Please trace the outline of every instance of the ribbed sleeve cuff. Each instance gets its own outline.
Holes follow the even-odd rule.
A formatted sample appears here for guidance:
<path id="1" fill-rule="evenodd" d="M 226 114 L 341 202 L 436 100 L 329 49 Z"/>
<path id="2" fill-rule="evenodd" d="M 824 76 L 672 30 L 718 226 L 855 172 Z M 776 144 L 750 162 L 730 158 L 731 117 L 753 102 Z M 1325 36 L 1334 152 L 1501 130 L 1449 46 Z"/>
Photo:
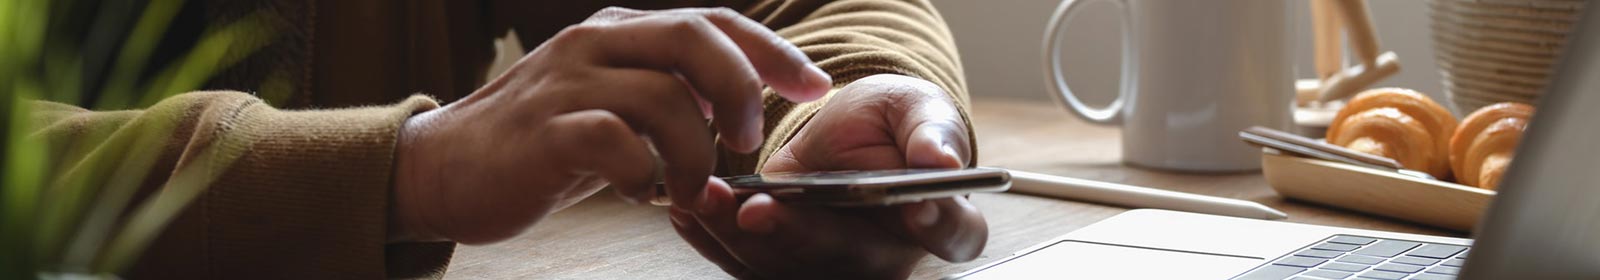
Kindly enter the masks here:
<path id="1" fill-rule="evenodd" d="M 448 243 L 387 245 L 386 240 L 387 212 L 397 138 L 400 127 L 409 116 L 439 107 L 433 99 L 416 95 L 396 105 L 335 110 L 281 111 L 258 102 L 221 118 L 214 133 L 244 143 L 239 155 L 197 203 L 203 222 L 203 253 L 213 277 L 232 277 L 290 279 L 366 279 L 392 277 L 410 278 L 442 275 L 454 245 Z"/>

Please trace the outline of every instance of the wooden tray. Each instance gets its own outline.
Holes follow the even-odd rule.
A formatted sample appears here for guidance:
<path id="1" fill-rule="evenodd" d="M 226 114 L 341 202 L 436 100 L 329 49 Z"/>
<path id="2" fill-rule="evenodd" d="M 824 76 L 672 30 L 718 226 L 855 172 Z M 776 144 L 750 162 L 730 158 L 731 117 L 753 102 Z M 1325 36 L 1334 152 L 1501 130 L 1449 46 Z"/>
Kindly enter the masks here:
<path id="1" fill-rule="evenodd" d="M 1290 156 L 1280 155 L 1273 151 L 1263 151 L 1263 172 L 1269 185 L 1282 196 L 1383 216 L 1391 217 L 1459 231 L 1471 231 L 1494 195 L 1494 191 L 1471 187 L 1448 182 L 1418 178 L 1336 162 Z"/>

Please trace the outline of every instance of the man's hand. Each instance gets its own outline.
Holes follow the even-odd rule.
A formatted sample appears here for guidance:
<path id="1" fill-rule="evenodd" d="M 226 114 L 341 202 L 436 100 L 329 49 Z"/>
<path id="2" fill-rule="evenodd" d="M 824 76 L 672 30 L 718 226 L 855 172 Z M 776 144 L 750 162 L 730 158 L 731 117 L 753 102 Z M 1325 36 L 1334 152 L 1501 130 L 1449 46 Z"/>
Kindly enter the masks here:
<path id="1" fill-rule="evenodd" d="M 450 240 L 465 243 L 486 243 L 510 238 L 547 215 L 583 199 L 609 182 L 620 195 L 635 201 L 648 198 L 657 175 L 663 175 L 676 205 L 698 205 L 714 163 L 713 133 L 706 128 L 708 116 L 716 119 L 716 131 L 731 150 L 752 151 L 762 143 L 762 108 L 760 92 L 764 82 L 794 102 L 816 99 L 828 91 L 831 80 L 797 49 L 761 25 L 729 9 L 682 9 L 659 11 L 639 11 L 613 8 L 601 11 L 583 23 L 565 29 L 519 61 L 509 71 L 459 102 L 413 117 L 403 125 L 399 142 L 390 229 L 392 240 Z M 657 168 L 652 144 L 665 164 Z"/>
<path id="2" fill-rule="evenodd" d="M 978 257 L 987 241 L 987 225 L 980 213 L 963 196 L 887 207 L 831 208 L 784 204 L 760 193 L 739 204 L 724 181 L 710 180 L 705 203 L 698 209 L 672 208 L 670 217 L 677 232 L 704 256 L 739 278 L 785 278 L 808 279 L 853 278 L 882 279 L 907 277 L 918 260 L 931 253 L 949 261 L 960 262 Z M 914 168 L 955 168 L 964 166 L 971 157 L 968 129 L 948 94 L 930 82 L 905 76 L 877 75 L 853 82 L 838 91 L 795 137 L 762 165 L 761 172 L 777 172 Z"/>

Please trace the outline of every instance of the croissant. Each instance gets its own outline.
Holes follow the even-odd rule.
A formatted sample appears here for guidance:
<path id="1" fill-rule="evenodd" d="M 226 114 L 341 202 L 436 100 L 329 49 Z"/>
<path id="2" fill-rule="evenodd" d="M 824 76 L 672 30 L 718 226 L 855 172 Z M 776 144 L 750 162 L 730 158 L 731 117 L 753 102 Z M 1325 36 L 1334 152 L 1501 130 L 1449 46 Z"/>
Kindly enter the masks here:
<path id="1" fill-rule="evenodd" d="M 1443 107 L 1424 95 L 1412 90 L 1396 88 L 1380 88 L 1362 92 L 1353 97 L 1347 105 L 1338 112 L 1327 130 L 1326 141 L 1332 144 L 1346 147 L 1361 152 L 1387 157 L 1395 160 L 1405 168 L 1421 171 L 1437 178 L 1450 178 L 1451 168 L 1448 147 L 1458 121 Z"/>
<path id="2" fill-rule="evenodd" d="M 1497 188 L 1501 178 L 1513 156 L 1514 149 L 1520 140 L 1534 110 L 1532 106 L 1520 103 L 1506 102 L 1483 107 L 1466 117 L 1459 128 L 1450 139 L 1450 160 L 1453 171 L 1457 176 L 1458 183 L 1492 190 Z"/>

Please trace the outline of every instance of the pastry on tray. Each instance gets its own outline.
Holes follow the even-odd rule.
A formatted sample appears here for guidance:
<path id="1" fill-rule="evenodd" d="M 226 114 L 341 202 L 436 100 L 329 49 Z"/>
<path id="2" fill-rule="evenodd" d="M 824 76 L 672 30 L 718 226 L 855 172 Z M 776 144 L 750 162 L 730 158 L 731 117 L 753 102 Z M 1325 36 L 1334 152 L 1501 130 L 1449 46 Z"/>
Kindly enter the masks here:
<path id="1" fill-rule="evenodd" d="M 1508 102 L 1483 107 L 1459 121 L 1442 106 L 1419 92 L 1397 88 L 1380 88 L 1365 91 L 1352 98 L 1333 118 L 1326 133 L 1326 142 L 1360 152 L 1393 159 L 1405 168 L 1427 173 L 1435 178 L 1490 190 L 1496 189 L 1535 108 L 1527 104 Z"/>
<path id="2" fill-rule="evenodd" d="M 1326 136 L 1327 142 L 1361 152 L 1390 158 L 1395 160 L 1408 169 L 1422 171 L 1436 178 L 1449 178 L 1451 171 L 1449 148 L 1450 139 L 1456 130 L 1457 120 L 1446 109 L 1422 94 L 1412 90 L 1396 88 L 1379 88 L 1365 91 L 1356 95 L 1336 115 L 1330 124 Z"/>
<path id="3" fill-rule="evenodd" d="M 1520 103 L 1506 102 L 1483 107 L 1469 115 L 1464 119 L 1450 141 L 1450 162 L 1458 183 L 1492 190 L 1497 188 L 1498 184 L 1513 156 L 1514 151 L 1523 134 L 1534 110 L 1532 106 Z"/>

